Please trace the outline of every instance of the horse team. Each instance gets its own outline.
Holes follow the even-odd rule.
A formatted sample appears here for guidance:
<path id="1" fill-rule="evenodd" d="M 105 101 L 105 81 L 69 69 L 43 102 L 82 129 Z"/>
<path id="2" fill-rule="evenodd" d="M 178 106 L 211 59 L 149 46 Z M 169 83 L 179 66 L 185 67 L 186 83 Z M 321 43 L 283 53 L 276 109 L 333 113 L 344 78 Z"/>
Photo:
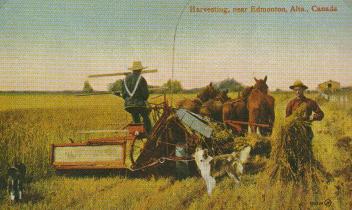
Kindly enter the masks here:
<path id="1" fill-rule="evenodd" d="M 275 114 L 274 110 L 275 102 L 274 98 L 268 94 L 267 77 L 266 75 L 264 79 L 258 79 L 254 78 L 255 82 L 253 86 L 245 88 L 239 95 L 238 99 L 232 99 L 227 96 L 228 90 L 219 90 L 211 83 L 207 86 L 193 99 L 184 99 L 177 102 L 176 107 L 186 109 L 190 111 L 230 125 L 230 126 L 237 134 L 242 135 L 248 132 L 248 126 L 251 132 L 258 132 L 262 135 L 266 136 L 271 135 L 273 126 L 275 119 Z"/>

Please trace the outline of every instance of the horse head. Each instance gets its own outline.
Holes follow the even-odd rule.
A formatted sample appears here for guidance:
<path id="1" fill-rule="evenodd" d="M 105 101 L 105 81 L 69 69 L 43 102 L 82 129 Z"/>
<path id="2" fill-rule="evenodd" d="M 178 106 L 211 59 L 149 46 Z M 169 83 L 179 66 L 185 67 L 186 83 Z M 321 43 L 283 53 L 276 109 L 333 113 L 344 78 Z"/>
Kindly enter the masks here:
<path id="1" fill-rule="evenodd" d="M 228 89 L 223 90 L 219 91 L 218 95 L 216 96 L 216 100 L 217 99 L 222 102 L 224 103 L 225 102 L 229 100 L 230 100 L 230 99 L 227 94 L 228 94 Z"/>
<path id="2" fill-rule="evenodd" d="M 254 79 L 256 83 L 254 86 L 255 89 L 259 90 L 264 93 L 266 94 L 268 91 L 268 85 L 266 84 L 267 78 L 267 77 L 266 75 L 264 79 L 259 79 L 259 80 L 254 77 Z"/>
<path id="3" fill-rule="evenodd" d="M 203 89 L 197 96 L 197 98 L 198 98 L 203 102 L 205 102 L 216 97 L 219 93 L 219 90 L 218 90 L 214 87 L 212 83 L 211 83 Z"/>

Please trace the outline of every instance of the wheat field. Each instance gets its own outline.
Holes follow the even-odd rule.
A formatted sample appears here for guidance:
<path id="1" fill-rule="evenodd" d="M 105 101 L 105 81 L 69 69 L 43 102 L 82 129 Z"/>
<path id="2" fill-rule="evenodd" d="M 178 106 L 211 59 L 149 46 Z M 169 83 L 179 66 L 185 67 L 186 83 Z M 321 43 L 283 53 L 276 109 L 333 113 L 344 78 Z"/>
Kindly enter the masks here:
<path id="1" fill-rule="evenodd" d="M 335 176 L 334 181 L 321 186 L 321 192 L 306 197 L 290 185 L 272 186 L 266 182 L 268 175 L 264 172 L 253 175 L 244 175 L 239 185 L 227 178 L 220 182 L 211 196 L 207 195 L 205 185 L 202 179 L 198 177 L 193 177 L 183 180 L 176 180 L 172 177 L 155 177 L 139 178 L 131 177 L 123 173 L 119 175 L 97 176 L 57 176 L 51 166 L 49 160 L 51 143 L 68 143 L 70 138 L 76 142 L 84 142 L 88 138 L 101 137 L 97 135 L 82 135 L 77 131 L 86 130 L 111 129 L 121 128 L 131 120 L 130 116 L 123 110 L 123 101 L 119 98 L 111 95 L 79 96 L 60 94 L 2 94 L 0 98 L 0 176 L 1 190 L 0 209 L 175 209 L 300 209 L 304 200 L 307 205 L 302 208 L 321 209 L 352 209 L 350 183 L 342 176 Z M 315 134 L 313 145 L 314 156 L 332 173 L 346 166 L 348 159 L 348 153 L 341 152 L 335 145 L 338 139 L 348 136 L 352 138 L 352 105 L 327 102 L 320 104 L 326 116 L 323 121 L 314 123 L 313 129 Z M 9 202 L 5 188 L 6 170 L 15 160 L 19 160 L 27 164 L 28 182 L 23 201 L 16 204 Z M 283 122 L 286 103 L 294 96 L 290 93 L 273 93 L 276 101 L 276 119 L 274 131 Z M 180 95 L 174 95 L 174 101 L 186 97 L 194 97 L 194 95 Z M 331 201 L 330 205 L 325 205 L 327 200 Z M 315 98 L 314 94 L 308 96 Z M 233 93 L 232 98 L 237 94 Z"/>

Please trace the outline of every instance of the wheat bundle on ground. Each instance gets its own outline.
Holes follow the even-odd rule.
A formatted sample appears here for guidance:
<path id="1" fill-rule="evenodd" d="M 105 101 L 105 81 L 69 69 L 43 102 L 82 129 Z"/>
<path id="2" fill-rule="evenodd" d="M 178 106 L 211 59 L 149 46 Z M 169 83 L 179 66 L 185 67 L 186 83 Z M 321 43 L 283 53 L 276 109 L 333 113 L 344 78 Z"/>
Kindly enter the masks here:
<path id="1" fill-rule="evenodd" d="M 273 155 L 271 159 L 271 163 L 269 168 L 271 181 L 275 181 L 279 180 L 285 182 L 294 182 L 303 184 L 305 186 L 318 186 L 317 184 L 322 181 L 326 181 L 330 179 L 330 174 L 326 172 L 322 165 L 314 157 L 312 150 L 312 144 L 311 142 L 313 135 L 311 128 L 311 123 L 306 120 L 306 105 L 301 105 L 292 116 L 287 118 L 285 122 L 277 132 L 274 138 L 275 145 L 273 149 Z"/>

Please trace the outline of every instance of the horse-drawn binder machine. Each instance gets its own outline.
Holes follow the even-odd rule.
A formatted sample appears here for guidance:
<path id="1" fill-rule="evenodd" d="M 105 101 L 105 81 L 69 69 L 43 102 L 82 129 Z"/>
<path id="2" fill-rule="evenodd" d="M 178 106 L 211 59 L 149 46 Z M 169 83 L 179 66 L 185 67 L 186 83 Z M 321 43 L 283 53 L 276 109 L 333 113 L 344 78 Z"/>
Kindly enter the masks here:
<path id="1" fill-rule="evenodd" d="M 154 124 L 151 134 L 147 136 L 144 129 L 143 124 L 129 124 L 122 129 L 117 135 L 111 137 L 105 138 L 90 139 L 83 143 L 52 144 L 51 155 L 51 163 L 56 170 L 95 169 L 128 169 L 132 171 L 142 170 L 148 168 L 160 165 L 171 165 L 167 162 L 189 161 L 193 160 L 187 155 L 195 151 L 196 146 L 200 144 L 203 138 L 210 138 L 213 130 L 204 119 L 200 116 L 184 109 L 175 109 L 169 106 L 165 98 L 163 103 L 155 104 L 150 104 L 151 114 Z"/>
<path id="2" fill-rule="evenodd" d="M 146 135 L 143 124 L 129 124 L 116 135 L 108 138 L 103 138 L 91 139 L 83 143 L 52 144 L 51 153 L 51 162 L 54 168 L 58 171 L 80 170 L 93 169 L 126 169 L 132 171 L 140 171 L 157 170 L 159 174 L 175 174 L 175 168 L 184 165 L 191 171 L 196 167 L 188 167 L 194 165 L 194 161 L 190 154 L 193 154 L 198 146 L 206 147 L 211 155 L 215 155 L 224 154 L 233 152 L 235 135 L 232 129 L 228 128 L 224 123 L 216 122 L 184 109 L 180 109 L 172 108 L 164 98 L 164 102 L 157 104 L 150 104 L 151 116 L 155 123 L 150 135 Z"/>
<path id="3" fill-rule="evenodd" d="M 51 164 L 57 171 L 96 169 L 127 169 L 131 171 L 145 171 L 149 169 L 163 169 L 157 171 L 160 173 L 174 173 L 177 164 L 183 164 L 188 166 L 193 160 L 190 154 L 193 154 L 197 146 L 206 147 L 211 155 L 217 155 L 233 152 L 234 144 L 234 138 L 239 135 L 234 133 L 229 120 L 226 124 L 214 121 L 209 118 L 204 117 L 182 108 L 177 109 L 170 106 L 167 101 L 164 94 L 164 102 L 156 104 L 150 103 L 151 117 L 155 123 L 149 136 L 146 134 L 143 124 L 128 124 L 114 136 L 105 138 L 90 139 L 83 143 L 52 144 L 51 155 Z M 235 121 L 231 124 L 238 126 Z"/>

